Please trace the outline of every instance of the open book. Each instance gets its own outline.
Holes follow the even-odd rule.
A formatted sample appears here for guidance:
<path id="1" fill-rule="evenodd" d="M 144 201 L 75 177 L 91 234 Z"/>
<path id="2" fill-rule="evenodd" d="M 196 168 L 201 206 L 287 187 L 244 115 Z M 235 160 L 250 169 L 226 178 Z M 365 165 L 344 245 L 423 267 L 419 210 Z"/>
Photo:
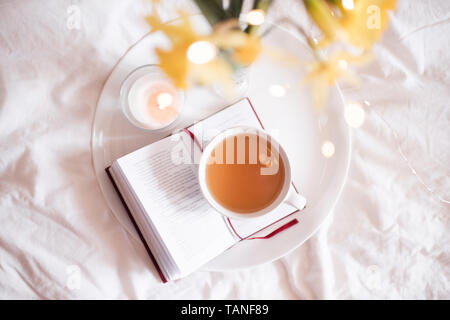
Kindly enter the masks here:
<path id="1" fill-rule="evenodd" d="M 238 220 L 226 218 L 212 208 L 202 195 L 197 180 L 197 164 L 202 149 L 216 134 L 231 127 L 242 126 L 263 127 L 249 100 L 243 99 L 238 102 L 187 128 L 117 159 L 106 169 L 115 187 L 118 191 L 163 281 L 178 279 L 194 271 L 238 242 L 251 236 L 297 211 L 297 209 L 287 204 L 283 204 L 272 212 L 257 218 L 245 220 Z M 298 222 L 293 220 L 288 223 L 289 226 Z"/>

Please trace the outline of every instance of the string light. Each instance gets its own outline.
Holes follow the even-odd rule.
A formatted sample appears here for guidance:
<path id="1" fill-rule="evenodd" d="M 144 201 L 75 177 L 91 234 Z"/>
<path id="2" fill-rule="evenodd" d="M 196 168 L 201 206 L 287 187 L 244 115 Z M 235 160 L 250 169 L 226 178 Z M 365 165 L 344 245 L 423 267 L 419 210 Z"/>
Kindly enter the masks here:
<path id="1" fill-rule="evenodd" d="M 354 1 L 352 0 L 342 0 L 342 5 L 345 9 L 349 10 L 353 10 L 354 8 Z"/>
<path id="2" fill-rule="evenodd" d="M 285 96 L 286 92 L 286 90 L 282 85 L 274 84 L 269 87 L 269 92 L 272 96 L 277 97 L 281 97 Z"/>
<path id="3" fill-rule="evenodd" d="M 346 70 L 348 66 L 348 64 L 346 60 L 342 59 L 340 59 L 339 61 L 338 59 L 338 64 L 339 68 L 343 69 L 341 70 Z"/>
<path id="4" fill-rule="evenodd" d="M 333 143 L 329 141 L 325 141 L 322 145 L 322 146 L 321 150 L 324 157 L 329 158 L 333 156 L 335 152 L 335 147 Z"/>
<path id="5" fill-rule="evenodd" d="M 254 9 L 247 13 L 246 18 L 247 23 L 251 25 L 255 25 L 255 26 L 263 24 L 265 20 L 265 14 L 264 10 L 260 9 Z"/>
<path id="6" fill-rule="evenodd" d="M 359 104 L 355 103 L 352 103 L 347 105 L 344 112 L 344 116 L 347 123 L 350 127 L 357 128 L 361 126 L 364 122 L 365 116 L 365 112 L 363 108 Z"/>
<path id="7" fill-rule="evenodd" d="M 158 107 L 159 109 L 163 109 L 171 105 L 173 101 L 173 96 L 169 93 L 165 92 L 161 92 L 163 93 L 158 94 L 157 99 Z"/>
<path id="8" fill-rule="evenodd" d="M 196 41 L 189 46 L 187 53 L 187 57 L 192 63 L 199 64 L 204 64 L 209 62 L 214 59 L 217 53 L 217 49 L 215 45 L 208 41 Z"/>

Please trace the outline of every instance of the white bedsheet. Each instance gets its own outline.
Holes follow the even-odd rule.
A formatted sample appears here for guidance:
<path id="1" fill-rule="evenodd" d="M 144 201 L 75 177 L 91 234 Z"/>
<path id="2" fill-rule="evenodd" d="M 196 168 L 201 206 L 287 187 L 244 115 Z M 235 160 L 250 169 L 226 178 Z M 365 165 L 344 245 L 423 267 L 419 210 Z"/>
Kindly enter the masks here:
<path id="1" fill-rule="evenodd" d="M 101 1 L 22 1 L 2 0 L 0 4 L 0 298 L 262 298 L 312 299 L 323 298 L 450 298 L 450 225 L 449 221 L 450 177 L 450 1 L 401 1 L 382 44 L 376 47 L 377 61 L 361 73 L 362 87 L 349 93 L 350 99 L 370 101 L 365 124 L 353 132 L 354 148 L 349 178 L 338 206 L 317 234 L 299 248 L 280 260 L 246 270 L 223 272 L 197 272 L 184 279 L 164 285 L 160 283 L 143 247 L 130 238 L 107 207 L 95 178 L 90 152 L 91 125 L 97 100 L 103 84 L 113 66 L 126 49 L 148 31 L 142 17 L 148 10 L 148 1 L 129 0 Z M 284 1 L 277 2 L 272 12 L 273 16 L 287 14 L 299 21 L 307 21 L 299 1 Z M 166 18 L 173 17 L 173 8 L 186 2 L 165 0 Z"/>

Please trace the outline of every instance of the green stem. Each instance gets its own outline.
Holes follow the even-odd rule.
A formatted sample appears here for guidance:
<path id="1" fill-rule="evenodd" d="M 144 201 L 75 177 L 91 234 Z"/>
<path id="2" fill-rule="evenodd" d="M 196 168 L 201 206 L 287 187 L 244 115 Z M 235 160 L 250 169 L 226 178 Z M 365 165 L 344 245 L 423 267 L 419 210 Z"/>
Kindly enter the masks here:
<path id="1" fill-rule="evenodd" d="M 230 3 L 229 7 L 227 10 L 228 15 L 233 18 L 239 18 L 242 8 L 244 0 L 231 0 Z"/>
<path id="2" fill-rule="evenodd" d="M 200 10 L 203 15 L 207 20 L 212 27 L 217 23 L 230 18 L 226 10 L 223 9 L 222 5 L 222 1 L 216 0 L 194 0 L 194 1 Z"/>

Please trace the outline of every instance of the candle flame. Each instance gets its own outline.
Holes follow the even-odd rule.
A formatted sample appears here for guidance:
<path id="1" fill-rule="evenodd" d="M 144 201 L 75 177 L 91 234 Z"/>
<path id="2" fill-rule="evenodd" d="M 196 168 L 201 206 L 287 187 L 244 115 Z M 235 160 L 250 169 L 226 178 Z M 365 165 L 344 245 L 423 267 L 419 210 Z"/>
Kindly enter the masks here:
<path id="1" fill-rule="evenodd" d="M 173 97 L 170 93 L 164 92 L 158 94 L 157 99 L 158 107 L 159 109 L 163 109 L 171 105 L 173 101 Z"/>

